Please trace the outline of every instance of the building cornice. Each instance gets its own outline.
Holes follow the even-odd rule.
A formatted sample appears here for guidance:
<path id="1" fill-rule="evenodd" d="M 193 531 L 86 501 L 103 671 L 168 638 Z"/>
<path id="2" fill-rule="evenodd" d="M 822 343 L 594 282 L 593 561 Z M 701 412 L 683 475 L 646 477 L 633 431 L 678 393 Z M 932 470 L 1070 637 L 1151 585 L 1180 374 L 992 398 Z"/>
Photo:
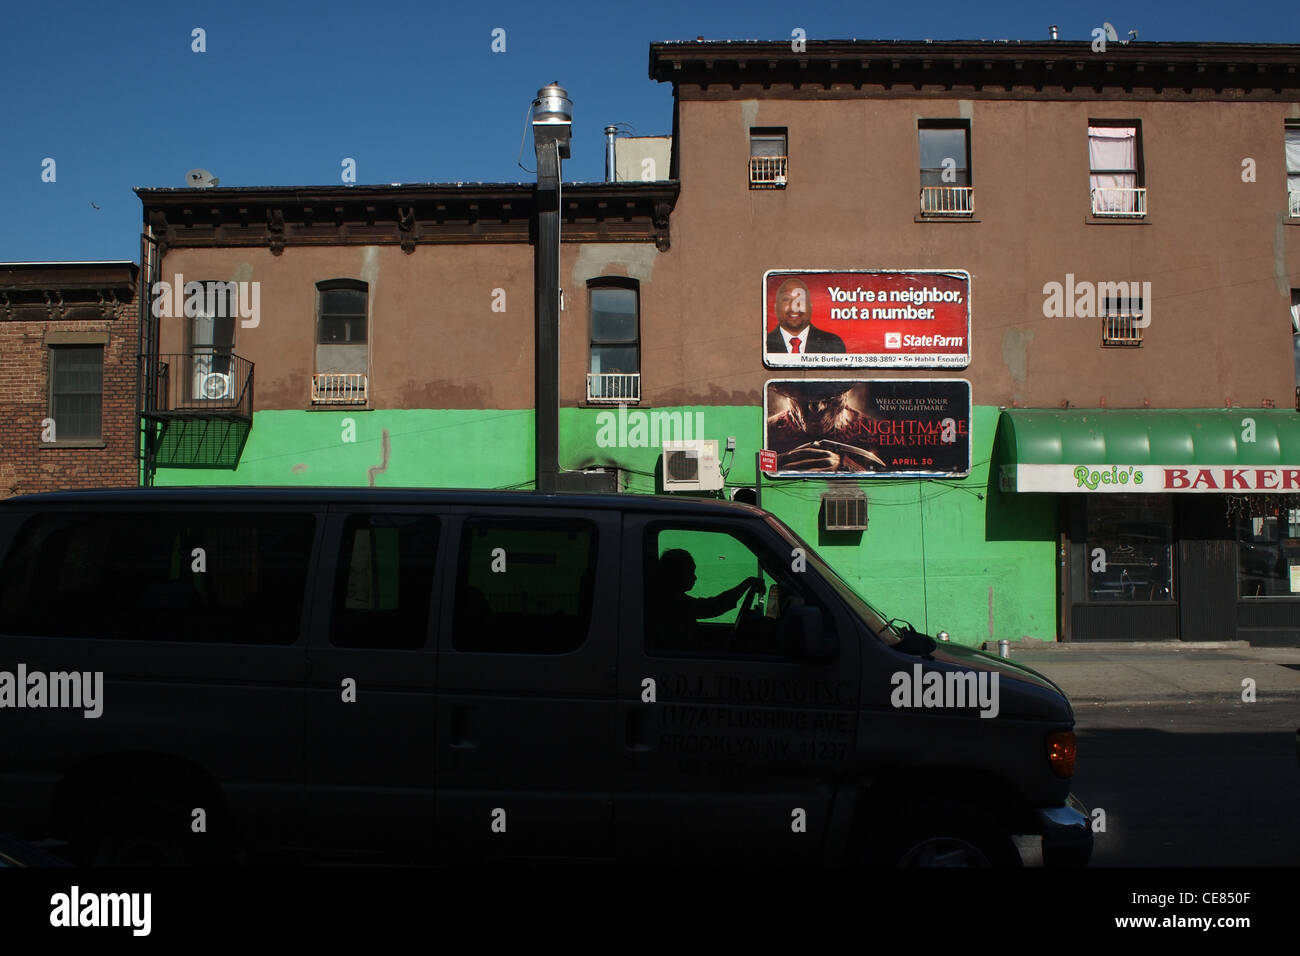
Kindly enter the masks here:
<path id="1" fill-rule="evenodd" d="M 792 48 L 792 41 L 738 41 L 654 43 L 650 45 L 649 78 L 672 84 L 680 99 L 781 98 L 873 98 L 1124 99 L 1294 101 L 1300 94 L 1300 44 L 1260 44 L 1108 42 L 1104 52 L 1094 52 L 1090 42 L 1054 41 L 807 41 L 800 50 Z"/>
<path id="2" fill-rule="evenodd" d="M 128 306 L 136 297 L 138 266 L 130 262 L 87 262 L 83 263 L 0 263 L 0 321 L 39 321 L 117 319 L 124 317 Z"/>
<path id="3" fill-rule="evenodd" d="M 536 184 L 457 183 L 356 186 L 135 189 L 142 202 L 145 225 L 162 248 L 268 247 L 276 256 L 293 246 L 398 245 L 409 254 L 419 245 L 534 242 L 536 215 Z M 661 251 L 670 247 L 669 219 L 679 192 L 678 182 L 564 183 L 562 190 L 562 237 L 564 242 L 654 242 Z"/>

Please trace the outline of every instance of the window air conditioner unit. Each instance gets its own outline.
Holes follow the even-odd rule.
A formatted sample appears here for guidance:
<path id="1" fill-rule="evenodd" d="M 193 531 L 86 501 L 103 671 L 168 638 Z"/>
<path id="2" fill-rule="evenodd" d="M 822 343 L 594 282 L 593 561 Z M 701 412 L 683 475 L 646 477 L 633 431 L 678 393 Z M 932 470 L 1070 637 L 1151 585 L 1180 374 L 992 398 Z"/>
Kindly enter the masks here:
<path id="1" fill-rule="evenodd" d="M 696 491 L 714 491 L 723 488 L 723 480 L 720 470 L 716 440 L 693 440 L 689 441 L 666 441 L 663 446 L 663 483 L 666 492 Z"/>
<path id="2" fill-rule="evenodd" d="M 197 392 L 201 398 L 209 400 L 225 399 L 231 397 L 231 376 L 225 373 L 209 372 L 200 374 Z"/>
<path id="3" fill-rule="evenodd" d="M 822 495 L 823 511 L 823 526 L 825 531 L 866 531 L 868 524 L 867 504 L 868 500 L 866 495 L 847 493 L 826 493 Z"/>

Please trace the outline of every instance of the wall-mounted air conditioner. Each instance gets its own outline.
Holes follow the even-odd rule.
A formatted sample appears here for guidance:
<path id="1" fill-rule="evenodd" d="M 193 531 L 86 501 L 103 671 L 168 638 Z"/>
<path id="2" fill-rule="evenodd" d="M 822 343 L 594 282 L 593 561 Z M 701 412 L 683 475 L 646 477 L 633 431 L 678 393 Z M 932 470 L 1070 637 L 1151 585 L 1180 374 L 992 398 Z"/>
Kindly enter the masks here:
<path id="1" fill-rule="evenodd" d="M 196 398 L 208 400 L 226 399 L 232 397 L 232 383 L 230 374 L 215 372 L 201 372 L 196 375 Z"/>
<path id="2" fill-rule="evenodd" d="M 723 488 L 723 479 L 719 466 L 717 440 L 691 440 L 687 441 L 666 441 L 663 445 L 663 480 L 665 492 L 694 491 L 713 491 Z"/>
<path id="3" fill-rule="evenodd" d="M 827 531 L 866 531 L 868 524 L 868 498 L 859 491 L 851 491 L 822 493 L 822 503 L 823 529 Z"/>

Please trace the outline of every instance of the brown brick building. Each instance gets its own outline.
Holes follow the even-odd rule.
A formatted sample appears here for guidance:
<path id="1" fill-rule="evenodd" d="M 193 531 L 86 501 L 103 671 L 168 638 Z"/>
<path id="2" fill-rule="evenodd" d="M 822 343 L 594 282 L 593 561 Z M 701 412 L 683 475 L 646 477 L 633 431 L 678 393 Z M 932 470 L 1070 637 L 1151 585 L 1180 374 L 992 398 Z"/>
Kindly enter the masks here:
<path id="1" fill-rule="evenodd" d="M 139 315 L 138 266 L 126 261 L 0 263 L 0 497 L 75 488 L 138 485 L 137 367 Z"/>

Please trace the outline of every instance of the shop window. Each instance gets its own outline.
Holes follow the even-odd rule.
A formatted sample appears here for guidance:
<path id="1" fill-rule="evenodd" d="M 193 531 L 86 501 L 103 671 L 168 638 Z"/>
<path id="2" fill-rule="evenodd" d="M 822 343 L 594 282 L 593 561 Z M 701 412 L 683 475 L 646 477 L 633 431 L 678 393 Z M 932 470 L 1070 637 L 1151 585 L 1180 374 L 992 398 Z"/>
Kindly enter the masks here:
<path id="1" fill-rule="evenodd" d="M 1238 571 L 1239 595 L 1243 598 L 1300 597 L 1300 500 L 1288 499 L 1286 504 L 1251 508 L 1255 513 L 1239 513 L 1233 518 L 1238 550 Z"/>
<path id="2" fill-rule="evenodd" d="M 1097 495 L 1086 498 L 1086 594 L 1089 602 L 1136 602 L 1169 601 L 1173 599 L 1173 556 L 1172 515 L 1170 499 L 1160 496 Z"/>

